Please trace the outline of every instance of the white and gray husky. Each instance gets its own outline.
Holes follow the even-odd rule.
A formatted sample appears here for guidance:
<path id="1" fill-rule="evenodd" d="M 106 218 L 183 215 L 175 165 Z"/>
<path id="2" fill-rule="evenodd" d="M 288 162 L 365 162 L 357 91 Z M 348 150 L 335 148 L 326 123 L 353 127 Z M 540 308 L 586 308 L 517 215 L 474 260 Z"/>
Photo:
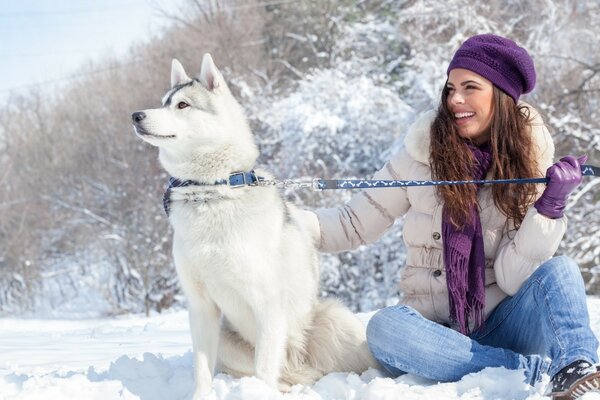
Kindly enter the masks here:
<path id="1" fill-rule="evenodd" d="M 239 187 L 231 183 L 231 173 L 252 171 L 258 156 L 258 150 L 242 109 L 231 93 L 209 54 L 205 54 L 198 79 L 190 79 L 177 59 L 172 61 L 171 90 L 164 96 L 162 108 L 137 111 L 132 117 L 136 134 L 145 141 L 159 148 L 159 159 L 165 170 L 180 182 L 187 181 L 185 185 L 172 185 L 165 203 L 174 232 L 173 250 L 176 269 L 188 302 L 196 381 L 195 398 L 210 392 L 214 367 L 235 376 L 255 375 L 274 387 L 284 390 L 297 383 L 309 384 L 331 371 L 361 371 L 377 366 L 366 345 L 364 325 L 336 300 L 318 300 L 319 267 L 317 254 L 310 234 L 302 222 L 302 211 L 286 203 L 275 187 L 241 182 Z M 246 174 L 247 179 L 271 179 L 265 171 L 256 170 L 256 174 Z"/>

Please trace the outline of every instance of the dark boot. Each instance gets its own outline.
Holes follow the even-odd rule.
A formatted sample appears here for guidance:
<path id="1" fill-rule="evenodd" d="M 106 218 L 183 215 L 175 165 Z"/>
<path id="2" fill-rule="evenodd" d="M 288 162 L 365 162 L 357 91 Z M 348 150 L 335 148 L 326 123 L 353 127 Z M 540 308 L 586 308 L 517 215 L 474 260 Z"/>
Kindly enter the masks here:
<path id="1" fill-rule="evenodd" d="M 551 380 L 552 390 L 550 394 L 551 398 L 557 400 L 573 400 L 578 398 L 589 392 L 600 392 L 600 367 L 591 364 L 583 360 L 579 360 L 572 363 L 558 372 Z"/>

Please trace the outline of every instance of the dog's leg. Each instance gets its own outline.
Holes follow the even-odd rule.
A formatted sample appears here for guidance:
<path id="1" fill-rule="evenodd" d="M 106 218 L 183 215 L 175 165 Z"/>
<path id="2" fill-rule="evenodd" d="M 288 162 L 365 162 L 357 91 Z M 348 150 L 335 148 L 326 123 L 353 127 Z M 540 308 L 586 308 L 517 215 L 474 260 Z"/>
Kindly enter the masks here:
<path id="1" fill-rule="evenodd" d="M 220 312 L 216 305 L 208 296 L 205 291 L 201 293 L 198 287 L 194 294 L 188 297 L 188 304 L 190 327 L 192 339 L 195 377 L 196 386 L 194 396 L 194 400 L 210 392 L 212 385 L 212 379 L 217 357 L 217 352 L 219 343 L 220 321 Z"/>
<path id="2" fill-rule="evenodd" d="M 195 386 L 194 399 L 200 398 L 201 396 L 210 392 L 212 385 L 212 379 L 217 357 L 220 328 L 220 310 L 211 298 L 204 283 L 198 278 L 195 272 L 195 264 L 190 261 L 176 235 L 174 241 L 174 258 L 181 285 L 188 302 L 188 309 L 193 351 Z"/>
<path id="3" fill-rule="evenodd" d="M 287 331 L 287 320 L 284 311 L 279 309 L 276 305 L 271 304 L 266 307 L 256 314 L 257 328 L 257 332 L 255 352 L 255 368 L 257 377 L 263 380 L 272 387 L 277 388 L 282 367 L 286 357 Z"/>

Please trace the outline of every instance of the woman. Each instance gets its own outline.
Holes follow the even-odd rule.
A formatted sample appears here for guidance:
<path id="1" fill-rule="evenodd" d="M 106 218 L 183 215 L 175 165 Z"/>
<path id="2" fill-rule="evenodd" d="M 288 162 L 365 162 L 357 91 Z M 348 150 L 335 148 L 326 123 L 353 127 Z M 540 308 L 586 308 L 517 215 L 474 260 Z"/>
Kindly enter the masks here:
<path id="1" fill-rule="evenodd" d="M 582 182 L 580 166 L 586 158 L 565 157 L 553 165 L 554 144 L 538 113 L 529 105 L 519 102 L 520 95 L 533 89 L 536 77 L 533 62 L 527 52 L 513 41 L 494 35 L 479 35 L 466 40 L 448 66 L 448 77 L 437 112 L 425 113 L 408 131 L 403 149 L 375 174 L 374 179 L 437 180 L 506 179 L 543 176 L 544 170 L 549 180 L 546 186 L 532 184 L 439 186 L 365 190 L 354 196 L 343 208 L 323 209 L 308 214 L 316 241 L 322 251 L 342 251 L 375 241 L 401 216 L 405 216 L 403 236 L 407 249 L 407 258 L 400 285 L 403 296 L 398 305 L 380 310 L 372 318 L 367 329 L 368 346 L 383 368 L 394 377 L 407 372 L 438 381 L 456 381 L 465 375 L 490 366 L 524 370 L 526 382 L 533 385 L 547 373 L 551 378 L 551 392 L 554 398 L 574 398 L 584 392 L 600 387 L 597 350 L 598 342 L 590 328 L 584 286 L 577 264 L 567 257 L 553 257 L 565 232 L 567 221 L 564 211 L 568 195 Z"/>

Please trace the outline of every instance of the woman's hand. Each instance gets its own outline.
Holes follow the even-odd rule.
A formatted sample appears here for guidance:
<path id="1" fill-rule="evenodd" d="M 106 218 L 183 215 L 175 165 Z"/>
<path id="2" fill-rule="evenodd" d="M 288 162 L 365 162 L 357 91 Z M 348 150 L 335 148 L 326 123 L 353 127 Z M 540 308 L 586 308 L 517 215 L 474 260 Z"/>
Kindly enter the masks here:
<path id="1" fill-rule="evenodd" d="M 542 195 L 535 203 L 534 205 L 538 212 L 550 218 L 556 219 L 563 216 L 567 200 L 570 194 L 581 184 L 582 180 L 581 165 L 587 160 L 587 156 L 582 156 L 578 158 L 571 156 L 567 156 L 560 159 L 560 161 L 549 167 L 546 173 L 548 180 L 547 186 Z"/>

